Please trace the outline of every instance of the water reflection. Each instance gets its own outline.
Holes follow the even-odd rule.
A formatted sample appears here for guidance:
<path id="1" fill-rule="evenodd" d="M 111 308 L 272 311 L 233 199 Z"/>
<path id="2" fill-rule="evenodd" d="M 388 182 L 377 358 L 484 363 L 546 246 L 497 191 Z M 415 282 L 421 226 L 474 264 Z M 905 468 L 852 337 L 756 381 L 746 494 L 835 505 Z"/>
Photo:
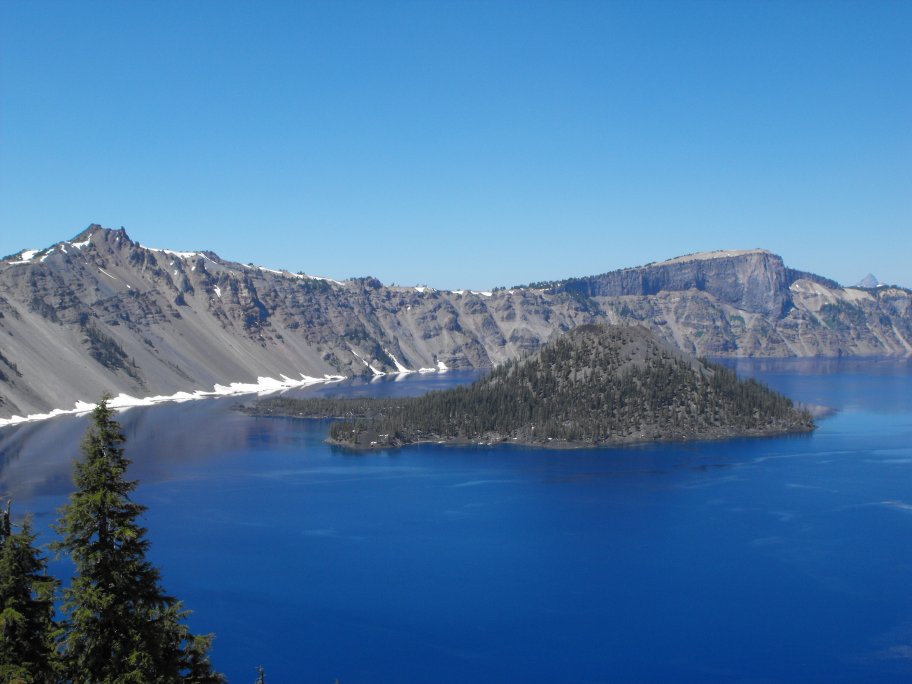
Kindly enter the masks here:
<path id="1" fill-rule="evenodd" d="M 238 406 L 256 400 L 252 397 L 219 398 L 132 408 L 120 413 L 118 418 L 127 440 L 127 456 L 134 461 L 129 476 L 144 482 L 158 481 L 175 477 L 183 466 L 202 463 L 232 452 L 269 446 L 321 442 L 324 436 L 323 424 L 307 421 L 314 427 L 302 430 L 300 421 L 273 418 L 255 419 L 238 412 Z M 66 494 L 72 490 L 72 463 L 81 457 L 79 447 L 90 420 L 88 416 L 65 416 L 34 423 L 25 423 L 0 429 L 0 496 L 21 500 L 40 496 Z M 341 382 L 287 391 L 285 396 L 411 396 L 472 381 L 481 375 L 474 371 L 404 376 L 408 381 L 397 381 L 397 376 L 384 376 L 371 379 L 357 378 Z"/>

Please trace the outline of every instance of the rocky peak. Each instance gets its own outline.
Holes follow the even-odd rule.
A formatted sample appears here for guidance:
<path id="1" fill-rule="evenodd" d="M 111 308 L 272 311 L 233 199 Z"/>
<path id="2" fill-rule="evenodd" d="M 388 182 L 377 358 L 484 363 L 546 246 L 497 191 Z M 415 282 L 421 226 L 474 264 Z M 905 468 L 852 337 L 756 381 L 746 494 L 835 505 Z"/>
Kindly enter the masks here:
<path id="1" fill-rule="evenodd" d="M 855 287 L 868 289 L 875 288 L 879 287 L 883 285 L 873 274 L 869 273 L 868 274 L 857 283 L 856 283 Z"/>

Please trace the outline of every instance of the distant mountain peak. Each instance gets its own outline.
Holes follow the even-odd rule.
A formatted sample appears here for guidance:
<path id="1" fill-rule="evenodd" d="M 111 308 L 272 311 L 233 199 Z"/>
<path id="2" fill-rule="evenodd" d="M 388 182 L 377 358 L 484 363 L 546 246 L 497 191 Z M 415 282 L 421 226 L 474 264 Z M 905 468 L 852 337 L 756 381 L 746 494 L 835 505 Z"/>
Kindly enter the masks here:
<path id="1" fill-rule="evenodd" d="M 869 273 L 855 285 L 855 287 L 871 289 L 884 286 L 884 283 L 881 283 L 873 274 Z"/>

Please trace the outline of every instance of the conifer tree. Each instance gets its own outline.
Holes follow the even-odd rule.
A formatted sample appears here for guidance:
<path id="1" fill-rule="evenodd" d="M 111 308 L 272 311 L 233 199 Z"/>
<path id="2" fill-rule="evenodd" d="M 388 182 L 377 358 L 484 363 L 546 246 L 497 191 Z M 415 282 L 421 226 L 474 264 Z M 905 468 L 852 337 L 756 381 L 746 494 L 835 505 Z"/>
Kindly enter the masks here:
<path id="1" fill-rule="evenodd" d="M 23 522 L 19 532 L 13 532 L 8 502 L 6 510 L 0 513 L 0 682 L 21 682 L 29 684 L 48 684 L 56 681 L 54 640 L 56 626 L 53 619 L 53 604 L 57 581 L 46 574 L 46 560 L 34 545 L 36 536 L 31 532 L 29 519 Z"/>
<path id="2" fill-rule="evenodd" d="M 124 478 L 129 462 L 123 450 L 124 437 L 105 396 L 92 412 L 92 423 L 82 443 L 83 460 L 75 465 L 76 490 L 62 510 L 57 529 L 62 538 L 55 546 L 70 553 L 76 570 L 70 587 L 65 590 L 63 608 L 67 617 L 63 651 L 67 676 L 74 684 L 170 684 L 176 682 L 222 682 L 207 660 L 209 639 L 194 637 L 183 623 L 186 614 L 180 603 L 163 591 L 158 570 L 146 559 L 149 543 L 139 518 L 146 508 L 129 499 L 137 483 Z"/>

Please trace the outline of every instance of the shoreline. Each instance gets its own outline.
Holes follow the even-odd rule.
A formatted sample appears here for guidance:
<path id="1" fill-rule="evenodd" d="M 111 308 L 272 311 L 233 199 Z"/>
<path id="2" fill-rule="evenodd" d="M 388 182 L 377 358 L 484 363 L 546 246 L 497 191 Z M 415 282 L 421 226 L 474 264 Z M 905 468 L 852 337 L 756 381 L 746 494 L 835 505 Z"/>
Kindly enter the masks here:
<path id="1" fill-rule="evenodd" d="M 152 406 L 165 403 L 192 401 L 204 399 L 255 394 L 264 395 L 285 390 L 302 388 L 320 384 L 328 384 L 348 379 L 347 376 L 325 375 L 321 378 L 301 374 L 301 380 L 296 380 L 283 374 L 277 379 L 265 376 L 258 377 L 256 383 L 232 382 L 226 385 L 216 383 L 211 391 L 204 390 L 180 391 L 170 395 L 158 395 L 138 398 L 124 393 L 112 397 L 108 403 L 110 407 L 120 411 L 142 406 Z M 54 409 L 46 413 L 30 414 L 26 416 L 13 415 L 9 418 L 0 418 L 0 429 L 13 426 L 42 421 L 61 416 L 77 416 L 91 412 L 97 404 L 77 400 L 73 409 Z"/>
<path id="2" fill-rule="evenodd" d="M 410 441 L 375 442 L 368 445 L 359 445 L 327 438 L 324 442 L 332 446 L 359 453 L 406 448 L 421 445 L 498 447 L 508 445 L 547 450 L 605 449 L 652 444 L 680 444 L 696 442 L 713 442 L 740 439 L 767 438 L 807 435 L 812 434 L 817 428 L 816 424 L 811 426 L 796 426 L 790 428 L 724 432 L 697 434 L 678 437 L 634 437 L 596 442 L 582 441 L 569 441 L 556 439 L 536 440 L 526 440 L 514 438 L 474 439 L 455 437 L 422 439 Z M 276 414 L 265 415 L 261 414 L 257 417 L 285 417 L 306 420 L 316 418 Z"/>

